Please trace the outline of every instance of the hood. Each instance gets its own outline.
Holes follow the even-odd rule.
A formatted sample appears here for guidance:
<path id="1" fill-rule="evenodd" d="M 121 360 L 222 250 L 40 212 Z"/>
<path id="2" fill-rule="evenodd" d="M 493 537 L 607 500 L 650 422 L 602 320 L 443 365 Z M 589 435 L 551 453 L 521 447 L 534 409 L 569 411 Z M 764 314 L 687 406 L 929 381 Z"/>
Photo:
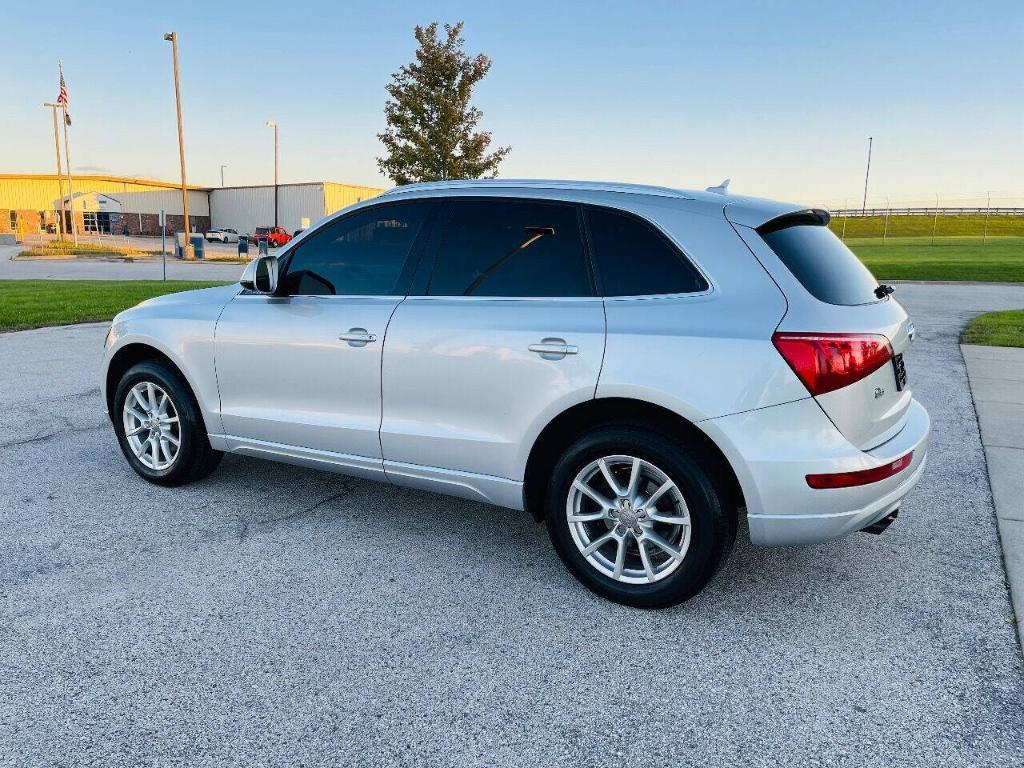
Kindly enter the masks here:
<path id="1" fill-rule="evenodd" d="M 134 316 L 160 315 L 168 311 L 172 314 L 176 314 L 175 307 L 223 306 L 242 289 L 238 282 L 228 285 L 182 291 L 163 295 L 151 298 L 121 312 L 114 317 L 112 323 L 116 325 Z"/>
<path id="2" fill-rule="evenodd" d="M 233 283 L 228 285 L 189 290 L 167 294 L 151 298 L 139 303 L 136 307 L 147 307 L 174 305 L 222 304 L 238 293 L 241 289 L 239 283 Z"/>

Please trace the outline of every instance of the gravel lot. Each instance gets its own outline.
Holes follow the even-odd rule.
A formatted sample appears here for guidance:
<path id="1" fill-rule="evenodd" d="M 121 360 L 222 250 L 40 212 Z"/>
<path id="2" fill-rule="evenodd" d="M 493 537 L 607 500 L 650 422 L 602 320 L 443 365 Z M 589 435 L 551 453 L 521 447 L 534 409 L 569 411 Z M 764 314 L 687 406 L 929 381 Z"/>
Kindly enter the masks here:
<path id="1" fill-rule="evenodd" d="M 920 335 L 908 362 L 917 395 L 931 411 L 934 428 L 931 464 L 896 524 L 882 536 L 858 535 L 810 549 L 758 550 L 741 539 L 726 568 L 700 597 L 674 610 L 641 613 L 590 595 L 562 569 L 541 527 L 519 514 L 413 491 L 229 456 L 207 482 L 176 491 L 149 486 L 129 471 L 100 408 L 96 383 L 104 326 L 0 334 L 0 720 L 0 763 L 15 765 L 684 765 L 1019 766 L 1024 764 L 1024 676 L 1010 611 L 981 445 L 956 335 L 964 322 L 978 311 L 1024 305 L 1024 287 L 902 285 L 897 293 L 912 312 Z"/>

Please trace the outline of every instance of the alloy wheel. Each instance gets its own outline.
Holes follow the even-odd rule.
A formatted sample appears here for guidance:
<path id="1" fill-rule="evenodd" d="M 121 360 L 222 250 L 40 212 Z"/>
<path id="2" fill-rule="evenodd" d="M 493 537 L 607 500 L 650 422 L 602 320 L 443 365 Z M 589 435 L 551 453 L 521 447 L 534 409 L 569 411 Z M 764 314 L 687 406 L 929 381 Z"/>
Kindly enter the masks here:
<path id="1" fill-rule="evenodd" d="M 566 503 L 566 513 L 572 538 L 587 562 L 602 574 L 622 583 L 640 584 L 657 582 L 674 573 L 685 559 L 691 541 L 691 522 L 688 508 L 679 487 L 660 469 L 649 461 L 634 456 L 612 455 L 590 462 L 576 476 L 569 491 Z"/>
<path id="2" fill-rule="evenodd" d="M 125 436 L 129 446 L 138 460 L 149 469 L 163 471 L 172 466 L 177 458 L 181 444 L 181 428 L 177 410 L 169 394 L 159 385 L 149 381 L 142 381 L 133 386 L 125 399 L 122 411 L 122 418 Z"/>

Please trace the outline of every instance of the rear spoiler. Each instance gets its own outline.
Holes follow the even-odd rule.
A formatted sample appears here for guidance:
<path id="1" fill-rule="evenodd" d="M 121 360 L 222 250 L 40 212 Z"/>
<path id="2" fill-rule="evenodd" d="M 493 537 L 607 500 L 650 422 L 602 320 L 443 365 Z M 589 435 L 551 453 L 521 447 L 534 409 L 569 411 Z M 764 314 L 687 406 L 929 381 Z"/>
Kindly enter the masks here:
<path id="1" fill-rule="evenodd" d="M 800 211 L 784 214 L 768 221 L 755 228 L 759 235 L 763 235 L 791 227 L 798 226 L 826 226 L 830 220 L 830 215 L 827 211 L 820 209 L 806 209 Z"/>

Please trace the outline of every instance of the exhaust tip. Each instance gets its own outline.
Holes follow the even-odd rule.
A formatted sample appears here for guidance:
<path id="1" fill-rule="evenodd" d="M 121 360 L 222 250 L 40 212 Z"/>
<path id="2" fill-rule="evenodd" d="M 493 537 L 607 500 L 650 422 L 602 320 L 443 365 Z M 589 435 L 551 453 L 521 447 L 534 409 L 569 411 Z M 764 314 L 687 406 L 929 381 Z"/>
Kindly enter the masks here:
<path id="1" fill-rule="evenodd" d="M 899 509 L 897 508 L 884 517 L 876 521 L 870 525 L 862 529 L 861 532 L 873 534 L 877 535 L 883 533 L 897 518 Z"/>

